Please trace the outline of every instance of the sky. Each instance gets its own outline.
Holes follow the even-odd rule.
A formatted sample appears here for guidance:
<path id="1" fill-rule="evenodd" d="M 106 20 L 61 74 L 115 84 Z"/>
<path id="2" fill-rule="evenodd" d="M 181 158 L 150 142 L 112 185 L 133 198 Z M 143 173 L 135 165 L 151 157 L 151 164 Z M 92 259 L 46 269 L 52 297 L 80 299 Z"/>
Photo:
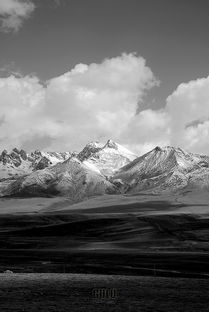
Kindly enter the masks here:
<path id="1" fill-rule="evenodd" d="M 190 151 L 200 153 L 209 153 L 209 13 L 209 0 L 203 0 L 0 0 L 0 149 L 10 149 L 15 146 L 29 150 L 37 149 L 52 150 L 78 150 L 91 141 L 105 141 L 110 138 L 129 148 L 140 155 L 158 145 L 171 145 L 178 146 Z"/>

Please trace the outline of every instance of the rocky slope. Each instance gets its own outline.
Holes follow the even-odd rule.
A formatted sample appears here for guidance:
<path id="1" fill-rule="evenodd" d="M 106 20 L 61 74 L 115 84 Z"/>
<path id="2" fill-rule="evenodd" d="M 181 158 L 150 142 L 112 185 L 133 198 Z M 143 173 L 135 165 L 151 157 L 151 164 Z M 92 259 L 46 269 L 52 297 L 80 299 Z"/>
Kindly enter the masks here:
<path id="1" fill-rule="evenodd" d="M 107 176 L 126 164 L 131 162 L 136 156 L 120 145 L 110 140 L 105 144 L 101 144 L 96 142 L 87 144 L 85 148 L 78 154 L 62 153 L 53 153 L 36 151 L 28 155 L 25 151 L 15 149 L 10 153 L 3 151 L 0 161 L 4 175 L 0 173 L 0 196 L 32 196 L 65 195 L 72 199 L 72 201 L 82 200 L 84 198 L 108 193 L 117 193 L 117 186 L 108 181 Z"/>
<path id="2" fill-rule="evenodd" d="M 117 191 L 115 186 L 108 181 L 104 176 L 82 163 L 75 157 L 72 157 L 65 161 L 58 163 L 54 166 L 48 167 L 42 170 L 37 170 L 26 176 L 17 178 L 14 182 L 10 182 L 2 191 L 2 196 L 36 196 L 59 195 L 64 195 L 69 197 L 73 202 L 81 200 L 88 197 L 109 193 L 114 193 Z"/>
<path id="3" fill-rule="evenodd" d="M 6 150 L 2 151 L 0 158 L 0 181 L 2 181 L 9 178 L 14 179 L 18 177 L 23 175 L 28 174 L 36 170 L 44 169 L 45 168 L 54 165 L 59 162 L 63 162 L 71 156 L 71 152 L 45 152 L 37 150 L 29 154 L 25 151 L 21 149 L 21 150 L 14 148 L 10 153 Z"/>
<path id="4" fill-rule="evenodd" d="M 139 157 L 129 164 L 120 169 L 114 176 L 112 180 L 120 186 L 123 192 L 129 192 L 133 193 L 141 191 L 151 190 L 158 193 L 167 192 L 173 192 L 179 190 L 185 190 L 192 187 L 195 188 L 207 188 L 209 179 L 209 156 L 194 154 L 186 152 L 179 148 L 178 148 L 168 146 L 163 148 L 157 147 L 151 151 L 140 157 Z"/>

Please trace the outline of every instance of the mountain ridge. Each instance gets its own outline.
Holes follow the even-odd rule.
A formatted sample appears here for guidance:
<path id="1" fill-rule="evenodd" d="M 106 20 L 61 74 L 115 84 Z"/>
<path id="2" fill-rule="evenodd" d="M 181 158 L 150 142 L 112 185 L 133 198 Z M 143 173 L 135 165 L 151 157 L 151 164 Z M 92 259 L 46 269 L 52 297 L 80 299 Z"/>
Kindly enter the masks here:
<path id="1" fill-rule="evenodd" d="M 10 178 L 15 176 L 19 176 L 31 173 L 36 170 L 40 170 L 53 165 L 57 163 L 65 160 L 71 156 L 71 152 L 48 152 L 36 150 L 34 152 L 28 153 L 22 149 L 13 148 L 10 152 L 4 149 L 0 155 L 0 180 Z"/>
<path id="2" fill-rule="evenodd" d="M 153 189 L 158 192 L 178 190 L 178 189 L 182 189 L 187 186 L 192 178 L 194 183 L 194 178 L 204 172 L 204 174 L 209 174 L 209 156 L 205 155 L 195 154 L 188 152 L 186 152 L 180 148 L 176 148 L 171 146 L 167 146 L 163 148 L 158 146 L 146 154 L 145 154 L 137 158 L 132 162 L 123 167 L 115 174 L 113 178 L 122 182 L 122 183 L 127 185 L 125 192 L 129 192 Z M 200 181 L 202 186 L 204 181 Z"/>
<path id="3" fill-rule="evenodd" d="M 91 196 L 95 196 L 106 194 L 149 192 L 154 193 L 169 193 L 182 192 L 188 189 L 200 189 L 209 190 L 209 156 L 201 154 L 187 152 L 178 147 L 167 146 L 163 147 L 156 146 L 155 148 L 145 154 L 138 157 L 124 147 L 109 139 L 106 143 L 90 142 L 79 153 L 62 152 L 46 152 L 36 151 L 28 154 L 23 150 L 13 149 L 10 154 L 4 150 L 0 157 L 0 175 L 3 170 L 5 174 L 10 169 L 19 170 L 19 174 L 9 174 L 0 179 L 0 196 L 41 196 L 50 195 L 54 196 L 59 195 L 68 197 L 75 201 L 82 200 Z"/>

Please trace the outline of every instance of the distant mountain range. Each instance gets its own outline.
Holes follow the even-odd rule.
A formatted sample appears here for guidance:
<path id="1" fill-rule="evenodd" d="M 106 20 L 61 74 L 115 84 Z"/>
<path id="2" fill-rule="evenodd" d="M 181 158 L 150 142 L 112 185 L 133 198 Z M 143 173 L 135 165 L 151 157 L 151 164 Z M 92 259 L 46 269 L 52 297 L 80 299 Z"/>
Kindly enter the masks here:
<path id="1" fill-rule="evenodd" d="M 29 154 L 24 151 L 23 149 L 19 150 L 15 147 L 10 153 L 6 150 L 2 151 L 0 158 L 0 180 L 11 178 L 28 174 L 36 170 L 40 170 L 66 160 L 73 155 L 69 152 L 46 152 L 37 150 Z"/>
<path id="2" fill-rule="evenodd" d="M 129 193 L 149 192 L 154 193 L 172 193 L 185 192 L 195 189 L 200 189 L 209 190 L 209 156 L 190 153 L 186 152 L 181 149 L 168 146 L 163 148 L 157 147 L 151 151 L 139 157 L 122 146 L 109 139 L 105 144 L 94 142 L 87 144 L 82 151 L 78 153 L 64 152 L 50 152 L 36 151 L 29 154 L 22 150 L 15 148 L 9 153 L 5 149 L 0 156 L 0 196 L 55 196 L 60 195 L 69 197 L 73 202 L 80 201 L 88 197 L 106 194 Z"/>

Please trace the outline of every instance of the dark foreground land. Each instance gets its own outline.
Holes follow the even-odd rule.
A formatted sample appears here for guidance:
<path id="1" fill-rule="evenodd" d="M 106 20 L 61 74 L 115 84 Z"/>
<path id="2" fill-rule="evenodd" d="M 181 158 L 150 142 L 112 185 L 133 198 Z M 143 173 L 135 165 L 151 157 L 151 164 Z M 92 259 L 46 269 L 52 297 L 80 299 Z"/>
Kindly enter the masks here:
<path id="1" fill-rule="evenodd" d="M 50 311 L 57 312 L 81 312 L 79 311 L 92 312 L 96 311 L 103 312 L 165 312 L 204 312 L 208 311 L 209 303 L 209 280 L 193 279 L 153 277 L 141 277 L 113 275 L 64 274 L 0 274 L 0 312 L 22 311 L 39 312 L 46 312 Z M 110 298 L 101 298 L 95 297 L 95 290 L 102 289 L 114 289 L 114 297 Z"/>
<path id="2" fill-rule="evenodd" d="M 16 273 L 72 273 L 105 274 L 139 275 L 181 277 L 209 278 L 209 218 L 207 212 L 201 215 L 188 213 L 178 213 L 179 206 L 173 206 L 166 202 L 150 202 L 133 204 L 126 207 L 117 206 L 111 208 L 111 214 L 107 208 L 84 211 L 46 212 L 31 214 L 2 214 L 0 220 L 0 272 L 11 270 Z"/>
<path id="3" fill-rule="evenodd" d="M 192 203 L 162 199 L 141 196 L 125 197 L 119 202 L 113 197 L 98 199 L 72 206 L 67 201 L 62 199 L 60 203 L 54 203 L 46 208 L 39 198 L 35 201 L 36 209 L 30 208 L 31 201 L 22 199 L 3 200 L 4 210 L 0 217 L 0 312 L 9 311 L 54 311 L 58 312 L 67 311 L 87 311 L 168 312 L 202 312 L 209 311 L 209 209 L 207 197 L 203 203 Z M 97 298 L 92 294 L 92 290 L 114 290 L 116 294 L 115 298 Z M 10 269 L 14 274 L 2 273 Z M 22 212 L 22 204 L 25 208 Z"/>

